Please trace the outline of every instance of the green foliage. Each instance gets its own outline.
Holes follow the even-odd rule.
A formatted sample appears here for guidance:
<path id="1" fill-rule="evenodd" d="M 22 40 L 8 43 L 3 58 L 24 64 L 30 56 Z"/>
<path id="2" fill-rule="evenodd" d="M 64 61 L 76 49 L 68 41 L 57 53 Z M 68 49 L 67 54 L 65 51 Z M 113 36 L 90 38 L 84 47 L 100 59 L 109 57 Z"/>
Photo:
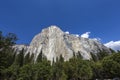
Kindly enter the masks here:
<path id="1" fill-rule="evenodd" d="M 63 59 L 62 55 L 60 55 L 59 63 L 60 61 L 61 63 L 64 62 L 64 57 Z"/>
<path id="2" fill-rule="evenodd" d="M 120 76 L 120 64 L 112 60 L 103 60 L 102 64 L 103 68 L 103 70 L 105 73 L 105 75 L 103 75 L 107 78 L 111 78 L 115 77 Z"/>
<path id="3" fill-rule="evenodd" d="M 115 53 L 113 54 L 112 54 L 103 58 L 102 61 L 94 62 L 93 63 L 92 67 L 94 75 L 93 76 L 94 80 L 95 78 L 102 79 L 110 79 L 111 77 L 111 79 L 116 77 L 120 77 L 120 54 L 119 53 Z"/>
<path id="4" fill-rule="evenodd" d="M 34 76 L 33 78 L 34 74 L 34 72 L 32 67 L 34 67 L 30 64 L 26 64 L 28 65 L 24 65 L 24 66 L 20 68 L 18 79 L 19 80 L 34 80 Z"/>
<path id="5" fill-rule="evenodd" d="M 103 72 L 103 68 L 101 62 L 97 61 L 99 62 L 91 62 L 91 66 L 93 73 L 93 79 L 105 79 L 103 77 L 104 73 Z"/>
<path id="6" fill-rule="evenodd" d="M 103 59 L 102 62 L 103 70 L 105 74 L 104 77 L 108 78 L 119 77 L 120 77 L 120 54 L 118 53 L 114 53 L 116 54 L 113 54 Z"/>
<path id="7" fill-rule="evenodd" d="M 116 53 L 114 50 L 110 48 L 111 53 Z"/>
<path id="8" fill-rule="evenodd" d="M 101 60 L 105 57 L 109 55 L 105 50 L 101 51 L 100 49 L 100 51 L 97 55 L 99 60 Z"/>
<path id="9" fill-rule="evenodd" d="M 77 55 L 78 53 L 77 57 L 81 59 L 83 59 L 82 55 L 81 54 L 79 50 L 78 52 Z"/>
<path id="10" fill-rule="evenodd" d="M 35 64 L 33 67 L 33 68 L 35 75 L 35 79 L 33 80 L 49 80 L 51 77 L 51 67 L 50 62 L 46 61 L 43 61 L 43 62 Z"/>
<path id="11" fill-rule="evenodd" d="M 62 56 L 63 55 L 61 55 L 59 60 L 55 63 L 52 64 L 52 80 L 66 80 L 67 78 L 67 76 L 64 71 L 64 66 L 63 68 L 64 64 L 64 60 Z"/>
<path id="12" fill-rule="evenodd" d="M 15 59 L 15 64 L 20 66 L 21 68 L 23 66 L 24 62 L 24 49 L 22 49 L 19 54 L 18 53 Z"/>
<path id="13" fill-rule="evenodd" d="M 92 75 L 92 70 L 90 66 L 90 62 L 88 61 L 77 58 L 73 57 L 75 58 L 70 59 L 70 61 L 68 62 L 66 62 L 66 67 L 65 69 L 68 70 L 64 72 L 67 72 L 68 78 L 69 79 L 76 79 L 74 80 L 82 79 L 86 79 L 84 80 L 89 79 L 91 79 L 93 74 Z M 70 66 L 67 67 L 68 64 Z"/>
<path id="14" fill-rule="evenodd" d="M 16 35 L 12 33 L 9 33 L 5 36 L 3 35 L 1 31 L 0 32 L 0 49 L 6 49 L 13 45 L 14 43 L 15 45 L 15 42 L 17 39 Z"/>
<path id="15" fill-rule="evenodd" d="M 34 54 L 31 54 L 30 57 L 30 63 L 33 64 L 34 62 Z"/>
<path id="16" fill-rule="evenodd" d="M 15 64 L 12 65 L 8 68 L 4 70 L 3 74 L 4 78 L 3 80 L 16 80 L 18 78 L 19 70 L 20 67 L 17 65 L 13 65 Z"/>
<path id="17" fill-rule="evenodd" d="M 15 44 L 15 42 L 17 39 L 16 35 L 12 33 L 9 33 L 5 36 L 3 35 L 1 31 L 0 32 L 0 80 L 1 80 L 3 76 L 2 76 L 5 69 L 12 65 L 13 61 L 14 61 L 14 57 L 15 53 L 14 54 L 13 50 L 11 46 Z"/>
<path id="18" fill-rule="evenodd" d="M 24 65 L 31 63 L 31 60 L 30 53 L 26 53 L 28 54 L 24 57 Z"/>
<path id="19" fill-rule="evenodd" d="M 42 62 L 43 57 L 42 50 L 41 51 L 38 56 L 36 62 Z"/>
<path id="20" fill-rule="evenodd" d="M 95 54 L 91 53 L 90 53 L 93 61 L 97 62 L 98 60 L 98 58 Z"/>

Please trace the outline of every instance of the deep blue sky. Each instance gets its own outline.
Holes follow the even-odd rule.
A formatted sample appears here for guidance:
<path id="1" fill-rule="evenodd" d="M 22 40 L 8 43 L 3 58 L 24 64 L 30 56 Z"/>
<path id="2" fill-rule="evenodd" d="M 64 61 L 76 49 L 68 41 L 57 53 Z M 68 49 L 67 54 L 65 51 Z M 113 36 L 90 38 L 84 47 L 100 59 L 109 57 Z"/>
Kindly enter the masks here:
<path id="1" fill-rule="evenodd" d="M 120 0 L 0 0 L 0 30 L 4 32 L 5 33 L 12 32 L 18 35 L 19 41 L 16 43 L 29 43 L 36 34 L 40 32 L 42 28 L 52 25 L 56 25 L 60 27 L 63 31 L 69 31 L 70 33 L 77 34 L 81 34 L 85 32 L 90 31 L 91 33 L 91 38 L 96 37 L 97 37 L 101 38 L 103 43 L 105 43 L 112 40 L 117 41 L 115 40 L 120 40 Z"/>

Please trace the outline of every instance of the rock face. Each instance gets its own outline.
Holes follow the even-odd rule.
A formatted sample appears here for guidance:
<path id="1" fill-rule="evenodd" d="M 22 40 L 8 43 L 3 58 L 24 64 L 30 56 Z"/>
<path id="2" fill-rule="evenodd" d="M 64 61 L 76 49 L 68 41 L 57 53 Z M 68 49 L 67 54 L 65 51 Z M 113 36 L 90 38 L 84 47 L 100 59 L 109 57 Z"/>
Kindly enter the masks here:
<path id="1" fill-rule="evenodd" d="M 29 51 L 30 53 L 30 54 L 34 53 L 34 60 L 36 60 L 40 52 L 42 51 L 43 55 L 47 57 L 48 60 L 52 61 L 54 59 L 55 61 L 58 56 L 58 59 L 61 54 L 65 61 L 68 60 L 73 57 L 73 53 L 75 53 L 75 55 L 79 55 L 78 54 L 79 51 L 81 55 L 82 55 L 84 59 L 89 59 L 87 60 L 91 59 L 91 54 L 89 53 L 94 53 L 95 55 L 101 51 L 103 51 L 103 50 L 109 53 L 110 53 L 110 50 L 98 41 L 94 39 L 92 39 L 80 37 L 70 34 L 64 32 L 59 28 L 56 26 L 51 26 L 47 28 L 42 30 L 42 32 L 36 35 L 33 39 L 29 46 L 21 45 L 15 45 L 15 47 L 17 51 L 21 50 L 21 48 L 24 48 L 25 50 L 26 55 Z"/>
<path id="2" fill-rule="evenodd" d="M 29 46 L 24 44 L 20 44 L 22 45 L 14 45 L 13 47 L 17 53 L 18 55 L 19 53 L 22 49 L 24 49 L 26 53 L 29 48 Z"/>

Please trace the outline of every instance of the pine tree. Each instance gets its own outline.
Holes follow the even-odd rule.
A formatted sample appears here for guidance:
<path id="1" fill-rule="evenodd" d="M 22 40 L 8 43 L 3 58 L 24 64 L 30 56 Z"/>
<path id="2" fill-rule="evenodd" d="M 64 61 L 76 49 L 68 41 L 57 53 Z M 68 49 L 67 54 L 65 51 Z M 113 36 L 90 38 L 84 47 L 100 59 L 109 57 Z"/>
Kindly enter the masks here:
<path id="1" fill-rule="evenodd" d="M 105 50 L 101 51 L 100 49 L 100 51 L 97 55 L 99 59 L 100 60 L 101 60 L 105 57 L 109 55 Z"/>
<path id="2" fill-rule="evenodd" d="M 96 55 L 92 53 L 90 53 L 91 55 L 92 60 L 96 62 L 97 60 L 98 62 L 98 59 Z"/>
<path id="3" fill-rule="evenodd" d="M 30 56 L 30 63 L 32 63 L 33 65 L 34 61 L 34 55 L 33 52 Z"/>
<path id="4" fill-rule="evenodd" d="M 1 80 L 3 76 L 2 77 L 2 72 L 7 68 L 13 63 L 12 59 L 11 59 L 14 53 L 13 54 L 12 47 L 11 46 L 15 44 L 15 42 L 17 39 L 16 35 L 12 33 L 10 33 L 5 36 L 4 37 L 1 31 L 0 32 L 0 80 Z"/>
<path id="5" fill-rule="evenodd" d="M 78 53 L 77 58 L 83 59 L 82 55 L 81 54 L 79 50 Z"/>
<path id="6" fill-rule="evenodd" d="M 59 61 L 62 62 L 64 62 L 64 59 L 62 55 L 60 55 Z"/>
<path id="7" fill-rule="evenodd" d="M 42 62 L 43 57 L 42 53 L 42 49 L 38 56 L 36 62 Z"/>
<path id="8" fill-rule="evenodd" d="M 31 63 L 30 58 L 30 53 L 26 53 L 28 54 L 24 57 L 24 65 L 30 63 Z"/>
<path id="9" fill-rule="evenodd" d="M 16 54 L 15 64 L 20 66 L 21 68 L 23 66 L 24 60 L 24 50 L 23 48 L 17 56 Z"/>

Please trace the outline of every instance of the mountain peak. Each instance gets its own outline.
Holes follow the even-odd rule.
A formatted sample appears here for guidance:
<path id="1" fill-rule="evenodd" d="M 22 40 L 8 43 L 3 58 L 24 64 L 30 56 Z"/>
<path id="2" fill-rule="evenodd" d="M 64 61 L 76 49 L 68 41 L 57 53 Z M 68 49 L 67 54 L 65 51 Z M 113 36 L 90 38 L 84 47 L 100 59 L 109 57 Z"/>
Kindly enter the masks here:
<path id="1" fill-rule="evenodd" d="M 52 25 L 44 29 L 42 29 L 42 32 L 48 32 L 48 33 L 57 31 L 62 32 L 63 32 L 59 27 L 55 25 Z"/>
<path id="2" fill-rule="evenodd" d="M 51 26 L 47 28 L 51 28 L 56 29 L 54 28 L 59 29 L 59 27 L 55 25 L 51 25 Z"/>
<path id="3" fill-rule="evenodd" d="M 53 25 L 49 27 L 42 30 L 42 32 L 35 36 L 31 42 L 29 47 L 25 48 L 28 50 L 26 50 L 26 54 L 30 52 L 30 54 L 34 54 L 34 60 L 36 60 L 40 52 L 42 51 L 43 55 L 47 57 L 48 60 L 52 61 L 54 59 L 55 61 L 57 57 L 58 59 L 62 54 L 62 56 L 64 59 L 66 61 L 73 57 L 73 53 L 75 53 L 75 55 L 79 55 L 78 52 L 80 53 L 84 60 L 85 59 L 89 59 L 87 60 L 91 59 L 91 53 L 94 53 L 96 56 L 100 51 L 105 50 L 105 51 L 110 53 L 110 50 L 102 44 L 95 40 L 94 40 L 87 38 L 77 37 L 70 34 L 67 34 L 61 30 L 58 26 Z"/>

